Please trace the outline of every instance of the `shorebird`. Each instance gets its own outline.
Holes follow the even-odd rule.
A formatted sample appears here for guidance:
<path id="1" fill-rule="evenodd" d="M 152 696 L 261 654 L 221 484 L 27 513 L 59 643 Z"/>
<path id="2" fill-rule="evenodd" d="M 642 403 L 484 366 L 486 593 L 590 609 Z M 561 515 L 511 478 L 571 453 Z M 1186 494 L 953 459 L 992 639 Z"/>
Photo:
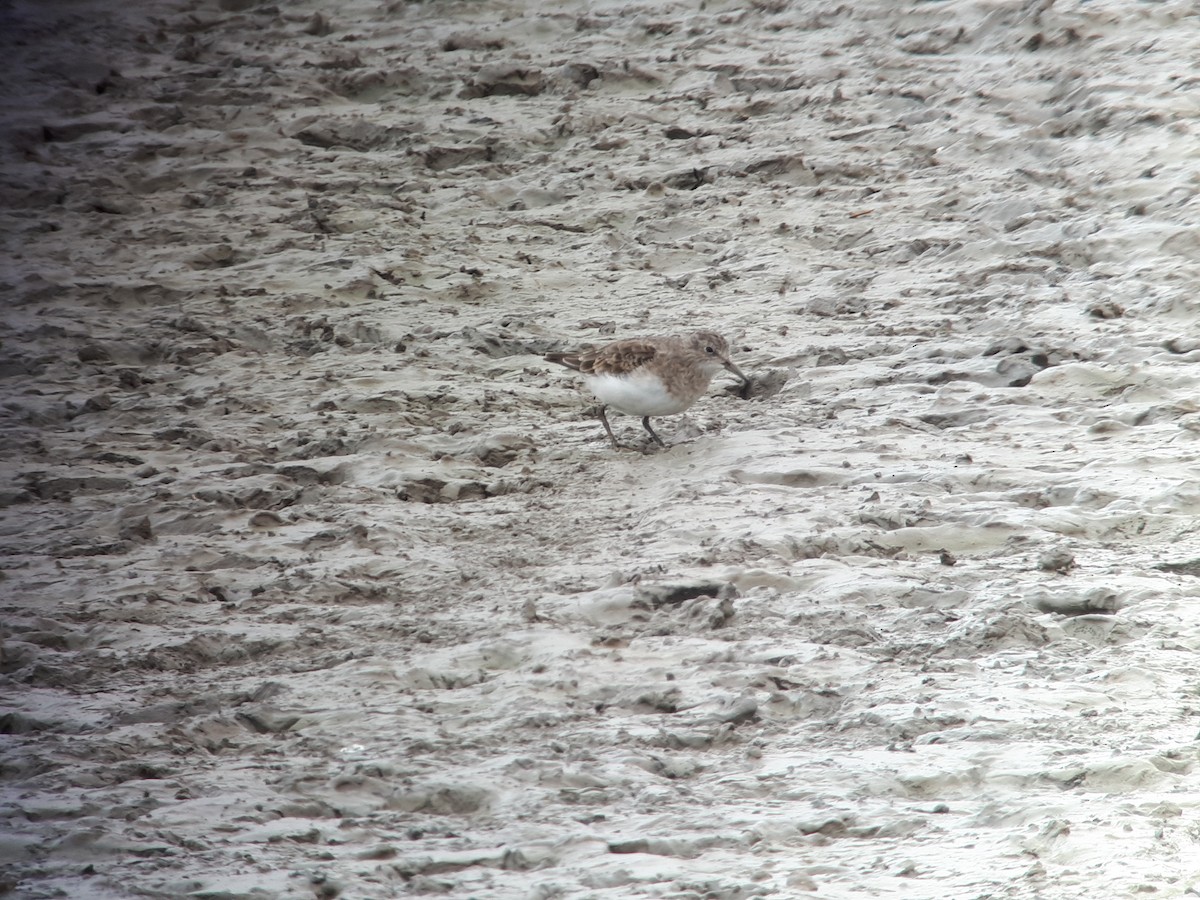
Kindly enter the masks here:
<path id="1" fill-rule="evenodd" d="M 622 339 L 600 348 L 574 353 L 548 353 L 544 358 L 582 373 L 590 390 L 602 404 L 599 417 L 615 449 L 620 448 L 604 412 L 608 406 L 622 413 L 641 417 L 643 427 L 660 447 L 667 447 L 650 425 L 649 417 L 678 414 L 689 408 L 707 389 L 714 375 L 723 368 L 730 371 L 746 385 L 750 381 L 729 358 L 729 346 L 725 339 L 712 331 L 699 331 L 687 336 L 660 336 Z"/>

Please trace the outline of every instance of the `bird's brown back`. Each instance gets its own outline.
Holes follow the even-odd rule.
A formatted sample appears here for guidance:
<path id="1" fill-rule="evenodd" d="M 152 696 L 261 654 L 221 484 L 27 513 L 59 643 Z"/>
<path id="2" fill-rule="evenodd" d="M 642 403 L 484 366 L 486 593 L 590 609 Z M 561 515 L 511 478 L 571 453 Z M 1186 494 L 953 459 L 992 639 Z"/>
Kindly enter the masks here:
<path id="1" fill-rule="evenodd" d="M 640 338 L 631 338 L 617 341 L 600 348 L 574 353 L 549 353 L 544 357 L 547 361 L 554 362 L 588 375 L 613 374 L 619 375 L 632 371 L 650 362 L 659 352 L 657 347 L 650 341 Z"/>

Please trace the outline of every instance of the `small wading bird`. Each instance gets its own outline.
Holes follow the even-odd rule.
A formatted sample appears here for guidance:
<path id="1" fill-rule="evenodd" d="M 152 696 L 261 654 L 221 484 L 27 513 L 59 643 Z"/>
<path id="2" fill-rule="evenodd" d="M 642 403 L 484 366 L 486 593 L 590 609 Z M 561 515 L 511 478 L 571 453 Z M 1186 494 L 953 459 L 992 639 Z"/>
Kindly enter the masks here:
<path id="1" fill-rule="evenodd" d="M 650 337 L 619 340 L 600 348 L 576 353 L 549 353 L 544 358 L 582 373 L 589 388 L 601 403 L 599 417 L 614 447 L 620 448 L 605 414 L 605 408 L 610 407 L 622 413 L 641 417 L 643 427 L 661 447 L 667 446 L 650 426 L 649 417 L 679 414 L 689 408 L 707 389 L 714 375 L 723 368 L 732 372 L 747 386 L 750 381 L 729 358 L 729 348 L 725 339 L 712 331 L 700 331 L 690 335 Z"/>

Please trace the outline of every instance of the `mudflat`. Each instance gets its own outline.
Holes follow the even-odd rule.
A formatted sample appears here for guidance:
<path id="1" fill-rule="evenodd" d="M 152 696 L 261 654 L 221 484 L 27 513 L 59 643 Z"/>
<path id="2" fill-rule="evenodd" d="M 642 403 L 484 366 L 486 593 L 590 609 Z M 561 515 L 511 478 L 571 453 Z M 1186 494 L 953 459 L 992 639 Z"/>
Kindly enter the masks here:
<path id="1" fill-rule="evenodd" d="M 0 576 L 0 885 L 19 898 L 750 898 L 1013 898 L 1182 897 L 1200 890 L 1200 699 L 1195 660 L 1200 647 L 1200 240 L 1196 187 L 1198 24 L 1191 2 L 590 2 L 69 2 L 0 4 L 6 88 L 0 101 Z M 578 378 L 542 356 L 623 338 L 702 331 L 724 335 L 749 387 L 722 373 L 686 413 L 654 420 L 663 450 L 629 416 L 611 416 L 629 450 L 612 449 Z"/>

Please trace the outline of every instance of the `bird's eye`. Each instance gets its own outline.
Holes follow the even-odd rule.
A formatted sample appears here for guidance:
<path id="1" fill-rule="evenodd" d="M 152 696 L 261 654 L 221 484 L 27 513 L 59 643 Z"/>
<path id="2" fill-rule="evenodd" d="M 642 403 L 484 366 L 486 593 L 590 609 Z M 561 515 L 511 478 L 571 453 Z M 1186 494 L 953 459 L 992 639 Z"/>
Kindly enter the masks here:
<path id="1" fill-rule="evenodd" d="M 710 346 L 706 346 L 705 350 L 708 355 L 716 355 L 716 351 L 714 347 Z"/>

